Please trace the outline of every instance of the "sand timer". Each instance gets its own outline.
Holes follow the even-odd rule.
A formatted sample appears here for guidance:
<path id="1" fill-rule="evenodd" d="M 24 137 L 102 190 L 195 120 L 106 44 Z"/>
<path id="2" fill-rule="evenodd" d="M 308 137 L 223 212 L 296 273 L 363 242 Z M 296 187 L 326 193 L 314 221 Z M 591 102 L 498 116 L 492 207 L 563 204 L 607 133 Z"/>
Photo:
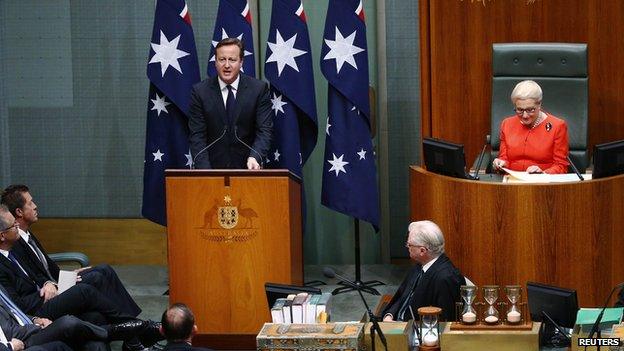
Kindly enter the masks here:
<path id="1" fill-rule="evenodd" d="M 473 306 L 474 301 L 476 297 L 476 286 L 461 285 L 460 290 L 460 295 L 462 299 L 463 303 L 463 308 L 461 314 L 460 320 L 462 324 L 474 324 L 477 319 L 477 314 Z"/>
<path id="2" fill-rule="evenodd" d="M 507 298 L 509 302 L 509 306 L 507 310 L 506 320 L 508 324 L 515 324 L 519 323 L 522 319 L 521 311 L 518 307 L 518 303 L 520 302 L 521 298 L 521 286 L 517 285 L 510 285 L 505 287 L 505 291 Z"/>
<path id="3" fill-rule="evenodd" d="M 483 297 L 485 301 L 487 306 L 483 316 L 486 324 L 497 324 L 499 321 L 499 313 L 496 307 L 496 303 L 498 299 L 499 295 L 499 287 L 496 285 L 488 285 L 483 287 Z"/>
<path id="4" fill-rule="evenodd" d="M 442 309 L 438 307 L 429 306 L 427 307 L 422 307 L 418 308 L 418 313 L 420 317 L 419 323 L 420 337 L 420 346 L 419 350 L 424 351 L 429 351 L 440 350 L 439 335 L 440 335 L 439 328 L 439 317 L 442 311 Z"/>

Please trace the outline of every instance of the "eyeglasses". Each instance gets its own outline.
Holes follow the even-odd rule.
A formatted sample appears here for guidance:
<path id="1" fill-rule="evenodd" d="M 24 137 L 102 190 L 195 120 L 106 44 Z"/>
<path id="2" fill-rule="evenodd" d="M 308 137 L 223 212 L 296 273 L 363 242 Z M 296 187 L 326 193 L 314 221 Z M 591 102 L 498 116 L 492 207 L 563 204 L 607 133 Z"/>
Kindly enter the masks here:
<path id="1" fill-rule="evenodd" d="M 19 226 L 18 222 L 14 222 L 12 225 L 2 230 L 0 230 L 0 233 L 4 233 L 9 231 L 13 229 L 14 228 L 18 228 Z"/>
<path id="2" fill-rule="evenodd" d="M 405 246 L 407 249 L 414 248 L 425 248 L 427 250 L 429 249 L 425 246 L 419 245 L 414 245 L 407 242 L 406 241 Z"/>
<path id="3" fill-rule="evenodd" d="M 523 108 L 519 108 L 517 107 L 513 109 L 516 114 L 520 116 L 524 114 L 525 112 L 530 115 L 534 113 L 537 109 L 539 107 Z"/>

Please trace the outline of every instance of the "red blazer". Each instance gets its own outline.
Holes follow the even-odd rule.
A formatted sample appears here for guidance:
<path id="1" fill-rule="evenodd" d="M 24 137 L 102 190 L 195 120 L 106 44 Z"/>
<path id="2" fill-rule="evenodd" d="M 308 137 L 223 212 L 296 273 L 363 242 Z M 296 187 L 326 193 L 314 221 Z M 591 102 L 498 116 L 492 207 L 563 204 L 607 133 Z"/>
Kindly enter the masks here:
<path id="1" fill-rule="evenodd" d="M 539 125 L 532 129 L 522 125 L 518 117 L 514 116 L 505 118 L 501 123 L 500 140 L 500 152 L 498 158 L 507 162 L 507 168 L 518 171 L 525 171 L 529 166 L 537 165 L 546 173 L 554 174 L 559 173 L 568 173 L 568 164 L 567 157 L 569 149 L 567 126 L 565 121 L 547 113 L 547 116 Z"/>

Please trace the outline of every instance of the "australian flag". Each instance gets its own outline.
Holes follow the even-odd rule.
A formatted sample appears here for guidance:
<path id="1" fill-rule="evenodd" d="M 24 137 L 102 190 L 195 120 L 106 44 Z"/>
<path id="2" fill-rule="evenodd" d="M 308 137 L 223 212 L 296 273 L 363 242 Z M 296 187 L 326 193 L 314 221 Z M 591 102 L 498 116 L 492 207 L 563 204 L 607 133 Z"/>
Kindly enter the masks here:
<path id="1" fill-rule="evenodd" d="M 310 156 L 316 144 L 317 136 L 317 124 L 314 82 L 310 43 L 305 14 L 301 0 L 273 0 L 271 21 L 267 46 L 267 56 L 265 64 L 265 76 L 271 84 L 271 96 L 274 126 L 274 141 L 266 161 L 266 166 L 272 168 L 286 168 L 301 177 L 302 173 L 302 166 Z"/>
<path id="2" fill-rule="evenodd" d="M 192 162 L 188 142 L 188 123 L 187 119 L 192 85 L 200 81 L 199 67 L 194 36 L 186 2 L 182 0 L 157 0 L 154 23 L 147 69 L 147 74 L 150 84 L 147 112 L 146 140 L 144 166 L 144 184 L 142 214 L 145 218 L 162 225 L 166 225 L 164 169 L 191 168 Z"/>
<path id="3" fill-rule="evenodd" d="M 247 0 L 219 0 L 219 4 L 207 69 L 208 76 L 212 77 L 217 75 L 215 64 L 216 45 L 223 39 L 236 37 L 241 40 L 244 46 L 244 56 L 242 72 L 250 76 L 255 77 L 255 65 L 250 7 Z"/>
<path id="4" fill-rule="evenodd" d="M 375 156 L 371 139 L 370 108 L 368 91 L 369 81 L 365 19 L 361 0 L 329 0 L 321 57 L 321 69 L 328 82 L 328 114 L 322 188 L 322 204 L 337 211 L 371 223 L 377 231 L 380 222 Z"/>

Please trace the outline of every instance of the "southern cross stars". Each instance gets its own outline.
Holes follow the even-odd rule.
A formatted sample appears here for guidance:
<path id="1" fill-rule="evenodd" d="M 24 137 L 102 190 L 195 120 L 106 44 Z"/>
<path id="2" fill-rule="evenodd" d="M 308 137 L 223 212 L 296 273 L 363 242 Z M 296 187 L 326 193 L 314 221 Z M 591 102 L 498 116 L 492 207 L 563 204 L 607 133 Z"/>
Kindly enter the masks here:
<path id="1" fill-rule="evenodd" d="M 214 62 L 215 61 L 216 49 L 216 45 L 217 45 L 219 41 L 216 41 L 212 40 L 211 43 L 212 43 L 212 47 L 215 48 L 212 55 L 209 60 L 210 62 Z M 224 28 L 222 28 L 222 35 L 221 40 L 225 39 L 230 37 L 226 32 Z M 244 56 L 248 56 L 252 54 L 252 53 L 246 50 L 244 50 Z M 242 41 L 243 36 L 242 32 L 240 35 L 236 37 L 238 39 Z M 241 70 L 243 70 L 242 67 Z"/>
<path id="2" fill-rule="evenodd" d="M 283 101 L 282 100 L 283 95 L 278 95 L 275 93 L 273 93 L 273 97 L 271 100 L 272 106 L 272 110 L 274 110 L 274 113 L 276 117 L 280 111 L 283 115 L 285 113 L 283 107 L 285 105 L 287 105 L 287 103 Z"/>
<path id="3" fill-rule="evenodd" d="M 290 38 L 288 40 L 284 41 L 279 31 L 276 28 L 276 43 L 267 42 L 268 46 L 271 51 L 271 55 L 267 59 L 265 63 L 276 62 L 278 70 L 278 76 L 280 76 L 285 66 L 288 65 L 296 71 L 299 72 L 299 70 L 295 58 L 308 52 L 294 48 L 297 35 L 296 33 Z"/>
<path id="4" fill-rule="evenodd" d="M 360 151 L 356 153 L 359 157 L 359 160 L 363 160 L 365 159 L 366 151 L 362 147 Z"/>
<path id="5" fill-rule="evenodd" d="M 162 162 L 162 156 L 164 156 L 164 152 L 163 154 L 158 148 L 157 152 L 153 153 L 154 159 L 153 161 L 157 161 L 157 160 Z"/>
<path id="6" fill-rule="evenodd" d="M 189 150 L 188 154 L 184 154 L 185 158 L 186 156 L 187 161 L 185 165 L 185 166 L 189 166 L 189 168 L 192 168 L 193 164 L 193 161 L 192 156 L 190 150 Z"/>
<path id="7" fill-rule="evenodd" d="M 339 172 L 344 172 L 345 174 L 347 173 L 344 166 L 350 163 L 346 161 L 343 161 L 344 154 L 339 157 L 336 157 L 336 155 L 332 153 L 333 159 L 331 160 L 326 160 L 333 166 L 327 171 L 330 172 L 335 171 L 336 177 L 338 176 Z"/>
<path id="8" fill-rule="evenodd" d="M 171 104 L 165 100 L 165 96 L 160 97 L 156 92 L 155 95 L 156 99 L 150 99 L 154 105 L 151 109 L 151 110 L 155 110 L 157 111 L 157 115 L 159 116 L 161 112 L 167 113 L 168 115 L 168 111 L 165 107 Z"/>
<path id="9" fill-rule="evenodd" d="M 344 63 L 347 63 L 357 70 L 358 68 L 354 56 L 355 55 L 366 50 L 354 45 L 353 44 L 357 30 L 355 31 L 345 38 L 336 26 L 335 40 L 323 39 L 330 50 L 323 59 L 325 60 L 336 59 L 336 69 L 339 74 Z"/>
<path id="10" fill-rule="evenodd" d="M 190 55 L 187 52 L 177 49 L 181 36 L 179 35 L 171 41 L 168 40 L 164 33 L 160 30 L 160 43 L 151 43 L 151 46 L 155 53 L 149 62 L 149 64 L 156 63 L 161 63 L 161 73 L 163 78 L 169 66 L 171 66 L 179 72 L 182 73 L 182 71 L 178 59 Z"/>

